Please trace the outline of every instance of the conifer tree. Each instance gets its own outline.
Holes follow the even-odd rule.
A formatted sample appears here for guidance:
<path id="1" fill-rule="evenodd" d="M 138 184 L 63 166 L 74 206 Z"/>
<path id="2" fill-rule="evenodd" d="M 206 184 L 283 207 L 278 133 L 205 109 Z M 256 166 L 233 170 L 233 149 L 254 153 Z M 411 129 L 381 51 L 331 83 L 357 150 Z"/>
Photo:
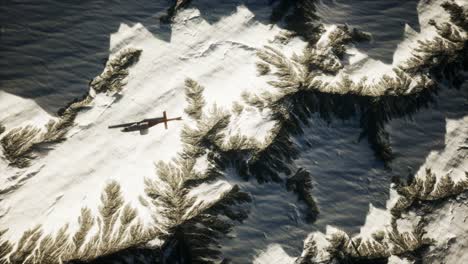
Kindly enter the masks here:
<path id="1" fill-rule="evenodd" d="M 189 105 L 184 109 L 185 113 L 195 120 L 199 120 L 201 118 L 203 109 L 205 105 L 205 101 L 203 95 L 204 88 L 197 83 L 197 82 L 189 78 L 185 80 L 185 91 L 186 99 Z"/>

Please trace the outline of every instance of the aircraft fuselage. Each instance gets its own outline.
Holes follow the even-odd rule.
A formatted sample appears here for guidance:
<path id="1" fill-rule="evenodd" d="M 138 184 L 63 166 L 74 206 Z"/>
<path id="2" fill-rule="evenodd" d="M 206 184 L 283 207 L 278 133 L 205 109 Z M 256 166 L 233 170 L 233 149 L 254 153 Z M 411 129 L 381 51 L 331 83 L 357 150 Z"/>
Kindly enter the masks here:
<path id="1" fill-rule="evenodd" d="M 163 123 L 165 124 L 165 128 L 168 129 L 167 124 L 167 122 L 175 120 L 179 120 L 183 119 L 180 117 L 167 119 L 166 113 L 164 110 L 163 115 L 163 117 L 152 118 L 141 120 L 143 121 L 120 124 L 107 127 L 111 129 L 116 128 L 124 128 L 120 131 L 124 132 L 128 132 L 139 131 L 141 132 L 146 130 L 153 126 L 157 125 L 158 124 Z"/>

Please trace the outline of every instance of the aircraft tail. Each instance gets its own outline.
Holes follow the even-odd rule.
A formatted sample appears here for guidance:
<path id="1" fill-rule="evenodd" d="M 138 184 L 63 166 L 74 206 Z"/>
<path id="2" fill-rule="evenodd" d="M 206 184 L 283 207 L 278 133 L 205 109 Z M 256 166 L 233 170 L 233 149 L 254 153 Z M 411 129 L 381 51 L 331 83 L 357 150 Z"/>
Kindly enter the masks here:
<path id="1" fill-rule="evenodd" d="M 167 120 L 166 111 L 163 111 L 163 115 L 164 121 L 165 129 L 168 129 Z"/>

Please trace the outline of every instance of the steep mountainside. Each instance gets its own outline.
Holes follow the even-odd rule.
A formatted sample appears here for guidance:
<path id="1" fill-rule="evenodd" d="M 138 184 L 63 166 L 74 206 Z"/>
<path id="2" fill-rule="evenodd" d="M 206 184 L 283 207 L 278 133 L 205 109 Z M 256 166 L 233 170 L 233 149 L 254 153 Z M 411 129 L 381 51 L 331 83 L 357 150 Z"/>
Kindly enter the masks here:
<path id="1" fill-rule="evenodd" d="M 468 2 L 459 0 L 446 2 L 423 0 L 418 4 L 419 32 L 406 25 L 404 38 L 395 50 L 392 64 L 373 59 L 358 48 L 359 43 L 372 41 L 372 35 L 353 26 L 322 23 L 316 11 L 315 1 L 278 1 L 273 4 L 241 4 L 233 0 L 220 6 L 234 12 L 211 21 L 205 13 L 212 1 L 177 1 L 164 18 L 155 22 L 161 31 L 169 30 L 164 24 L 170 22 L 170 40 L 161 39 L 141 24 L 122 25 L 110 39 L 110 54 L 102 73 L 89 83 L 89 92 L 59 110 L 58 116 L 52 116 L 30 101 L 0 91 L 0 263 L 247 263 L 461 263 L 468 260 L 466 234 L 468 175 L 467 143 L 468 119 L 466 110 L 467 84 Z M 169 118 L 182 116 L 182 121 L 170 121 L 166 130 L 162 124 L 145 131 L 125 133 L 107 126 L 161 116 L 165 110 Z"/>

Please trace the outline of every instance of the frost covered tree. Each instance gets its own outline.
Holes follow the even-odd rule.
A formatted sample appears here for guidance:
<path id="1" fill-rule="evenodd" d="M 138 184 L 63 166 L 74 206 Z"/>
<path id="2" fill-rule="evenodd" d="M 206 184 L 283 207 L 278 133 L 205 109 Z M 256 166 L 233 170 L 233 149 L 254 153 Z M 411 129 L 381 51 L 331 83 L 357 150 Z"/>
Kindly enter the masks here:
<path id="1" fill-rule="evenodd" d="M 37 157 L 38 152 L 49 149 L 42 147 L 52 144 L 60 142 L 66 139 L 66 135 L 73 125 L 78 112 L 87 107 L 94 100 L 94 93 L 109 93 L 114 94 L 120 92 L 125 84 L 125 79 L 129 73 L 128 69 L 138 61 L 141 54 L 141 50 L 128 48 L 118 53 L 113 59 L 109 60 L 103 73 L 90 82 L 90 91 L 80 99 L 76 99 L 63 108 L 58 111 L 59 118 L 53 119 L 46 124 L 44 130 L 30 125 L 23 127 L 15 128 L 7 132 L 0 141 L 4 154 L 11 166 L 22 168 L 29 166 L 32 160 Z"/>
<path id="2" fill-rule="evenodd" d="M 224 215 L 234 220 L 243 220 L 247 215 L 231 210 L 230 206 L 250 200 L 249 196 L 242 192 L 236 187 L 225 193 L 219 198 L 206 204 L 197 203 L 197 199 L 189 194 L 190 190 L 200 184 L 201 177 L 208 177 L 194 171 L 193 165 L 180 162 L 173 164 L 161 163 L 157 164 L 159 180 L 146 180 L 146 193 L 151 198 L 151 202 L 157 208 L 162 208 L 157 217 L 161 219 L 162 229 L 165 233 L 165 242 L 162 247 L 163 255 L 162 262 L 195 263 L 203 263 L 214 261 L 220 257 L 218 238 L 229 231 L 232 225 L 218 216 Z M 198 185 L 193 183 L 198 181 Z"/>
<path id="3" fill-rule="evenodd" d="M 77 231 L 70 232 L 67 223 L 54 234 L 44 234 L 41 226 L 36 226 L 24 232 L 16 244 L 1 239 L 5 231 L 0 233 L 0 263 L 76 263 L 89 261 L 101 256 L 111 254 L 129 247 L 141 244 L 153 238 L 158 236 L 158 230 L 146 227 L 137 218 L 137 211 L 123 200 L 119 184 L 112 180 L 107 184 L 101 197 L 101 204 L 98 215 L 94 216 L 88 208 L 82 208 L 78 223 Z"/>
<path id="4" fill-rule="evenodd" d="M 1 138 L 0 142 L 3 149 L 3 152 L 6 158 L 10 163 L 11 165 L 16 166 L 21 168 L 29 166 L 31 160 L 35 157 L 32 151 L 34 146 L 38 141 L 39 135 L 41 131 L 40 129 L 29 125 L 24 127 L 16 128 L 12 129 L 5 135 Z"/>
<path id="5" fill-rule="evenodd" d="M 192 79 L 189 78 L 185 80 L 185 91 L 186 99 L 189 105 L 184 109 L 185 113 L 195 120 L 199 120 L 201 118 L 203 109 L 205 105 L 205 101 L 203 95 L 204 88 Z"/>
<path id="6" fill-rule="evenodd" d="M 95 78 L 90 82 L 90 87 L 97 93 L 107 92 L 110 93 L 120 92 L 125 84 L 125 79 L 129 73 L 128 68 L 137 63 L 142 52 L 142 50 L 130 48 L 124 50 L 120 52 L 113 58 L 108 61 L 105 68 L 104 72 Z"/>
<path id="7" fill-rule="evenodd" d="M 301 124 L 307 124 L 309 116 L 313 113 L 319 113 L 321 117 L 329 121 L 334 117 L 346 119 L 359 114 L 363 131 L 359 138 L 366 136 L 375 154 L 385 162 L 389 162 L 393 158 L 389 134 L 384 130 L 385 123 L 394 118 L 410 116 L 421 108 L 429 106 L 437 89 L 437 80 L 442 78 L 459 83 L 460 70 L 466 59 L 466 32 L 461 14 L 467 11 L 451 1 L 442 5 L 451 15 L 451 23 L 433 24 L 439 34 L 432 39 L 420 41 L 409 60 L 394 69 L 394 76 L 385 75 L 371 85 L 367 84 L 365 78 L 357 82 L 344 75 L 340 81 L 333 83 L 324 82 L 318 77 L 337 74 L 342 68 L 341 58 L 349 42 L 369 39 L 367 34 L 352 30 L 345 26 L 338 26 L 327 35 L 327 48 L 323 49 L 310 44 L 306 47 L 302 55 L 294 55 L 289 59 L 280 50 L 270 47 L 266 47 L 258 52 L 259 61 L 259 72 L 267 73 L 263 70 L 269 65 L 268 75 L 275 77 L 269 84 L 277 89 L 273 92 L 266 92 L 260 95 L 246 94 L 243 97 L 246 103 L 261 109 L 268 108 L 273 111 L 272 118 L 278 122 L 279 126 L 288 125 L 290 133 L 300 133 Z"/>
<path id="8" fill-rule="evenodd" d="M 232 187 L 228 191 L 221 193 L 219 198 L 201 204 L 195 196 L 191 195 L 190 191 L 212 181 L 222 175 L 214 157 L 220 154 L 224 138 L 222 132 L 229 122 L 229 115 L 215 105 L 209 111 L 204 111 L 205 105 L 202 94 L 203 88 L 194 81 L 189 79 L 186 82 L 186 95 L 188 104 L 184 111 L 196 122 L 194 127 L 185 124 L 181 135 L 184 148 L 179 157 L 168 163 L 161 162 L 157 163 L 157 178 L 147 179 L 145 183 L 146 187 L 145 191 L 151 203 L 157 210 L 156 218 L 165 234 L 165 242 L 162 247 L 161 262 L 196 263 L 210 263 L 220 259 L 219 243 L 217 240 L 230 231 L 233 220 L 241 221 L 247 217 L 246 210 L 237 205 L 250 201 L 250 197 L 236 186 Z M 203 172 L 197 171 L 195 167 L 197 160 L 206 156 L 209 167 Z M 230 221 L 224 220 L 226 216 Z"/>

